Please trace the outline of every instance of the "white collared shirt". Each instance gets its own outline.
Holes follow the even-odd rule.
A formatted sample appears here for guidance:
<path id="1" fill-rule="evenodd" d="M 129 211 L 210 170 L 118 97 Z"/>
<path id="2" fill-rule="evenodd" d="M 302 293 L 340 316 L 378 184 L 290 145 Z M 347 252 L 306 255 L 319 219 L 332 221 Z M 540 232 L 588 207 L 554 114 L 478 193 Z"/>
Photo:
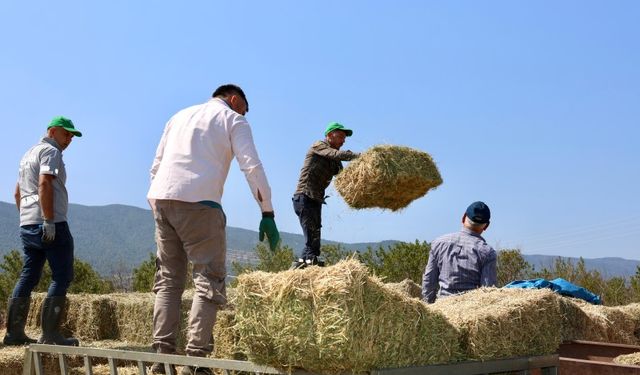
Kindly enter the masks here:
<path id="1" fill-rule="evenodd" d="M 213 98 L 205 103 L 187 108 L 174 115 L 166 125 L 151 168 L 151 184 L 147 199 L 165 199 L 189 202 L 212 201 L 221 203 L 224 184 L 227 177 L 231 162 L 234 156 L 245 175 L 251 190 L 262 211 L 273 211 L 270 188 L 261 162 L 254 144 L 250 126 L 245 117 L 235 112 L 220 98 Z"/>

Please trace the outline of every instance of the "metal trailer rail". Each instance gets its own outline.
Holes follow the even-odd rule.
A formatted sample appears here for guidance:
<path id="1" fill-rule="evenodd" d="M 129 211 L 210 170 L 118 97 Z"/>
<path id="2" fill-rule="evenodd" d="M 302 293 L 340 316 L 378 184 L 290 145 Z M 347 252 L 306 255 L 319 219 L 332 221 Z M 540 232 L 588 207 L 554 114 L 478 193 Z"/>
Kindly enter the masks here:
<path id="1" fill-rule="evenodd" d="M 560 360 L 560 372 L 564 374 L 599 375 L 629 375 L 633 374 L 640 375 L 640 366 L 629 365 L 614 363 L 613 359 L 620 355 L 640 352 L 640 346 L 620 344 L 586 341 L 573 341 L 562 343 L 559 350 Z"/>
<path id="2" fill-rule="evenodd" d="M 118 375 L 118 361 L 137 363 L 139 375 L 148 375 L 147 366 L 156 362 L 165 364 L 166 374 L 176 375 L 172 365 L 184 366 L 189 365 L 221 370 L 224 375 L 229 375 L 233 372 L 240 372 L 260 374 L 299 375 L 309 375 L 313 373 L 301 371 L 284 372 L 272 367 L 259 365 L 246 361 L 228 360 L 153 353 L 122 350 L 89 348 L 37 344 L 33 344 L 25 349 L 23 375 L 45 375 L 42 354 L 57 355 L 61 374 L 66 375 L 70 374 L 70 370 L 67 356 L 78 356 L 83 357 L 85 374 L 92 375 L 93 358 L 106 358 L 111 375 Z M 476 375 L 508 372 L 526 375 L 537 373 L 543 375 L 558 375 L 559 358 L 557 354 L 543 356 L 523 357 L 495 360 L 481 362 L 473 361 L 450 364 L 372 370 L 366 375 Z"/>

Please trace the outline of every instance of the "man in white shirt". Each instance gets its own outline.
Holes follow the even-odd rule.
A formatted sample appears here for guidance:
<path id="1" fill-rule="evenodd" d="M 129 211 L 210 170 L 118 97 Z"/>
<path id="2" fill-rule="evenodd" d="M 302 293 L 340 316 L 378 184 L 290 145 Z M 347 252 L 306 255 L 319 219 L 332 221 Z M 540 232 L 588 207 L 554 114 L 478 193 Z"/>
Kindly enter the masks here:
<path id="1" fill-rule="evenodd" d="M 259 232 L 260 241 L 266 236 L 273 251 L 279 243 L 279 234 L 274 219 L 270 187 L 253 141 L 250 125 L 244 117 L 249 108 L 245 94 L 239 86 L 223 85 L 214 92 L 211 99 L 205 103 L 187 108 L 174 115 L 166 125 L 151 169 L 151 185 L 147 197 L 152 208 L 156 224 L 157 268 L 153 290 L 155 294 L 153 347 L 160 353 L 175 353 L 179 323 L 181 298 L 186 282 L 188 261 L 192 263 L 195 292 L 189 317 L 186 354 L 192 356 L 206 356 L 213 351 L 212 330 L 215 323 L 218 307 L 226 303 L 225 279 L 226 275 L 226 218 L 220 204 L 224 185 L 233 157 L 235 157 L 262 212 Z M 183 374 L 210 374 L 209 369 L 186 367 L 182 370 Z M 164 373 L 164 367 L 155 365 L 152 369 L 155 373 Z"/>

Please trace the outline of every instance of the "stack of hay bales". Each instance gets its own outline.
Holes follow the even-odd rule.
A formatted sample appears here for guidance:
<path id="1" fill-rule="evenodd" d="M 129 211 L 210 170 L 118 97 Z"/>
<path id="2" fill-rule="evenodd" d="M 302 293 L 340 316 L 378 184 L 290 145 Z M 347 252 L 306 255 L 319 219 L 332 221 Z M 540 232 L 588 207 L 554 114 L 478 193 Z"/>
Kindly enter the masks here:
<path id="1" fill-rule="evenodd" d="M 574 339 L 615 343 L 626 344 L 637 344 L 638 342 L 634 332 L 636 328 L 636 320 L 634 320 L 633 315 L 623 307 L 610 307 L 598 305 L 594 305 L 581 300 L 574 299 L 572 302 L 577 305 L 587 318 L 584 322 L 584 326 L 578 328 L 579 335 Z"/>
<path id="2" fill-rule="evenodd" d="M 91 294 L 67 294 L 67 305 L 60 331 L 67 336 L 73 336 L 83 341 L 119 340 L 139 344 L 151 345 L 153 329 L 153 310 L 155 295 L 151 293 L 120 293 L 116 294 L 99 295 Z M 46 293 L 34 293 L 26 326 L 30 329 L 39 329 L 41 309 Z M 177 339 L 179 347 L 183 347 L 186 340 L 186 320 L 190 309 L 193 293 L 188 291 L 183 296 L 181 308 L 181 320 L 183 324 Z"/>
<path id="3" fill-rule="evenodd" d="M 438 299 L 433 307 L 444 314 L 450 322 L 461 331 L 461 345 L 468 359 L 484 360 L 532 355 L 542 355 L 556 352 L 561 342 L 561 315 L 557 302 L 557 296 L 550 290 L 499 289 L 495 288 L 482 288 L 459 295 Z"/>
<path id="4" fill-rule="evenodd" d="M 408 298 L 386 288 L 380 280 L 370 275 L 365 266 L 354 260 L 348 260 L 326 268 L 314 267 L 277 273 L 255 272 L 239 276 L 237 290 L 236 328 L 240 336 L 240 343 L 246 350 L 251 361 L 280 368 L 302 368 L 312 372 L 357 372 L 380 368 L 415 366 L 449 362 L 459 359 L 458 332 L 448 323 L 443 315 L 417 300 Z"/>
<path id="5" fill-rule="evenodd" d="M 362 153 L 360 157 L 352 161 L 335 179 L 335 185 L 336 189 L 350 207 L 357 209 L 378 207 L 395 211 L 405 207 L 414 200 L 423 196 L 430 190 L 442 184 L 442 179 L 438 170 L 430 155 L 424 152 L 405 147 L 386 145 L 377 145 Z"/>
<path id="6" fill-rule="evenodd" d="M 394 290 L 400 293 L 409 298 L 415 298 L 422 299 L 422 290 L 420 286 L 410 279 L 406 279 L 401 282 L 397 283 L 386 283 L 385 286 L 390 289 Z"/>

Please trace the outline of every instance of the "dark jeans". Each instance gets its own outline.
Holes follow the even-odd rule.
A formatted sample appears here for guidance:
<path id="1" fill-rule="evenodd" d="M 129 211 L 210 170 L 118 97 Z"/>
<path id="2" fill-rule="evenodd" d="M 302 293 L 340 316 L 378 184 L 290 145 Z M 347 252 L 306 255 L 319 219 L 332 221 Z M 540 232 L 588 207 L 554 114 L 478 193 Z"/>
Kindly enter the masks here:
<path id="1" fill-rule="evenodd" d="M 51 244 L 42 243 L 42 225 L 26 225 L 21 227 L 20 234 L 24 250 L 24 263 L 22 271 L 13 291 L 12 297 L 28 297 L 40 280 L 45 261 L 49 263 L 52 274 L 52 280 L 48 292 L 48 297 L 57 296 L 64 296 L 73 278 L 74 244 L 67 222 L 56 223 L 55 239 Z"/>
<path id="2" fill-rule="evenodd" d="M 302 255 L 302 259 L 311 259 L 320 255 L 321 223 L 321 213 L 322 203 L 312 199 L 304 194 L 297 194 L 292 197 L 294 210 L 299 219 L 305 239 L 305 246 Z"/>

